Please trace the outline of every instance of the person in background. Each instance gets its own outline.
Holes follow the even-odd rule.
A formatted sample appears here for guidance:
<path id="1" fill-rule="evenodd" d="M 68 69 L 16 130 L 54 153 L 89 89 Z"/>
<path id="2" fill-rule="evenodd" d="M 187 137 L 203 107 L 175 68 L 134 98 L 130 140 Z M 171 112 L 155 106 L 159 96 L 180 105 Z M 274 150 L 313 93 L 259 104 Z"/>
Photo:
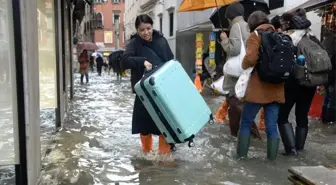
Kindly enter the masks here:
<path id="1" fill-rule="evenodd" d="M 328 53 L 331 60 L 332 65 L 332 69 L 328 75 L 328 82 L 325 86 L 325 98 L 323 103 L 322 112 L 322 122 L 325 123 L 334 123 L 335 121 L 336 107 L 335 103 L 336 103 L 335 95 L 336 95 L 335 87 L 336 83 L 336 77 L 335 72 L 336 66 L 336 52 L 335 48 L 336 42 L 336 36 L 334 33 L 330 32 L 325 32 L 324 38 L 322 44 Z"/>
<path id="2" fill-rule="evenodd" d="M 202 85 L 204 84 L 202 83 L 204 83 L 206 79 L 211 78 L 211 76 L 206 67 L 205 62 L 206 60 L 209 56 L 209 49 L 207 49 L 206 52 L 203 53 L 202 58 L 202 73 L 200 77 Z"/>
<path id="3" fill-rule="evenodd" d="M 220 36 L 221 40 L 221 45 L 223 49 L 227 54 L 227 59 L 230 57 L 237 56 L 240 54 L 241 44 L 245 44 L 249 34 L 248 26 L 243 17 L 244 13 L 244 8 L 238 1 L 229 5 L 226 10 L 225 17 L 229 21 L 230 25 L 230 33 L 229 37 L 225 32 L 222 32 Z M 235 92 L 234 88 L 238 80 L 238 78 L 230 76 L 224 74 L 223 90 L 229 92 L 226 96 L 226 100 L 223 103 L 216 115 L 216 121 L 224 122 L 227 113 L 229 112 L 229 121 L 231 133 L 231 135 L 236 136 L 240 118 L 240 114 L 230 114 L 230 107 L 237 107 L 242 105 L 235 96 Z M 241 43 L 241 36 L 243 40 L 243 43 Z M 234 125 L 236 125 L 236 129 L 234 129 Z"/>
<path id="4" fill-rule="evenodd" d="M 89 66 L 88 54 L 87 50 L 83 50 L 83 51 L 80 55 L 78 60 L 80 64 L 80 72 L 81 76 L 80 81 L 81 79 L 81 84 L 83 84 L 83 79 L 85 75 L 86 79 L 86 83 L 89 83 L 89 74 L 88 76 Z"/>
<path id="5" fill-rule="evenodd" d="M 281 17 L 277 15 L 273 18 L 272 17 L 271 23 L 274 27 L 276 32 L 282 32 L 281 25 L 281 20 L 280 22 Z"/>
<path id="6" fill-rule="evenodd" d="M 221 40 L 221 44 L 223 49 L 227 54 L 227 58 L 234 56 L 238 56 L 240 54 L 241 44 L 245 44 L 247 39 L 249 35 L 248 24 L 245 22 L 243 17 L 244 13 L 244 8 L 238 1 L 229 5 L 226 10 L 225 16 L 229 21 L 231 26 L 229 38 L 225 32 L 222 32 L 220 36 Z M 237 136 L 237 132 L 239 127 L 240 116 L 240 112 L 242 104 L 235 96 L 235 86 L 238 80 L 238 78 L 230 76 L 224 74 L 223 90 L 229 92 L 225 100 L 219 109 L 216 114 L 216 121 L 224 123 L 226 119 L 226 115 L 229 114 L 229 123 L 232 136 Z M 263 114 L 261 114 L 260 125 L 261 130 L 265 129 L 264 128 L 264 121 Z M 244 43 L 241 43 L 240 37 L 242 36 Z"/>
<path id="7" fill-rule="evenodd" d="M 250 77 L 246 91 L 245 96 L 242 100 L 244 102 L 240 125 L 240 129 L 238 138 L 237 153 L 238 157 L 247 157 L 250 140 L 251 127 L 256 115 L 262 107 L 264 108 L 267 139 L 267 158 L 270 160 L 275 160 L 277 155 L 279 140 L 277 125 L 277 122 L 280 104 L 285 102 L 284 91 L 284 84 L 273 84 L 262 81 L 259 77 L 257 71 L 254 71 Z M 271 24 L 266 14 L 260 11 L 253 12 L 248 19 L 248 25 L 251 31 L 251 33 L 247 41 L 246 54 L 243 60 L 242 67 L 244 70 L 254 66 L 258 63 L 259 55 L 259 50 L 261 46 L 261 36 L 254 32 L 256 30 L 260 30 L 275 31 L 275 28 Z"/>
<path id="8" fill-rule="evenodd" d="M 145 71 L 151 70 L 153 66 L 161 65 L 174 58 L 174 56 L 165 37 L 159 32 L 153 29 L 153 21 L 147 14 L 143 14 L 136 17 L 135 26 L 137 33 L 131 37 L 131 39 L 127 45 L 121 63 L 123 69 L 131 69 L 131 82 L 133 91 L 135 94 L 134 88 L 135 84 L 142 78 Z M 132 123 L 132 134 L 140 134 L 142 148 L 143 152 L 147 153 L 151 151 L 153 146 L 153 142 L 152 135 L 159 135 L 159 150 L 160 154 L 168 154 L 171 152 L 169 144 L 165 141 L 165 137 L 162 135 L 141 101 L 137 95 L 134 104 Z"/>
<path id="9" fill-rule="evenodd" d="M 297 155 L 297 151 L 303 151 L 308 132 L 308 115 L 311 105 L 314 96 L 316 91 L 316 87 L 307 87 L 299 84 L 294 76 L 286 82 L 285 87 L 285 104 L 282 104 L 280 108 L 279 115 L 278 124 L 281 137 L 284 145 L 285 151 L 284 155 Z M 311 40 L 315 42 L 320 44 L 318 40 L 309 30 L 311 23 L 304 14 L 304 10 L 299 9 L 293 12 L 286 13 L 282 15 L 281 20 L 282 27 L 283 31 L 291 37 L 295 46 L 297 46 L 302 37 L 300 38 L 294 33 L 304 30 Z M 288 121 L 289 115 L 294 105 L 295 105 L 295 113 L 296 123 L 295 136 L 293 129 L 292 124 Z"/>
<path id="10" fill-rule="evenodd" d="M 102 56 L 100 55 L 98 55 L 96 59 L 96 63 L 98 75 L 101 76 L 102 72 L 102 68 L 104 64 L 104 60 Z"/>
<path id="11" fill-rule="evenodd" d="M 89 63 L 90 61 L 90 66 L 91 72 L 94 72 L 94 61 L 95 57 L 94 56 L 90 56 L 90 60 Z"/>

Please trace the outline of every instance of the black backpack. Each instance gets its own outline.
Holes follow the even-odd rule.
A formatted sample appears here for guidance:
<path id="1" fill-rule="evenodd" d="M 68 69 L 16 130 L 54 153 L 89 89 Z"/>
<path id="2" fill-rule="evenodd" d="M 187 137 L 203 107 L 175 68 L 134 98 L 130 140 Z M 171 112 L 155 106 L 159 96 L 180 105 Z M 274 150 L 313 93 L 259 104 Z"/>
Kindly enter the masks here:
<path id="1" fill-rule="evenodd" d="M 296 48 L 293 44 L 292 39 L 287 35 L 278 32 L 270 31 L 264 31 L 258 30 L 257 32 L 261 37 L 260 52 L 259 57 L 259 61 L 255 68 L 258 73 L 259 78 L 263 81 L 270 83 L 277 84 L 283 83 L 287 81 L 293 73 L 296 60 Z"/>

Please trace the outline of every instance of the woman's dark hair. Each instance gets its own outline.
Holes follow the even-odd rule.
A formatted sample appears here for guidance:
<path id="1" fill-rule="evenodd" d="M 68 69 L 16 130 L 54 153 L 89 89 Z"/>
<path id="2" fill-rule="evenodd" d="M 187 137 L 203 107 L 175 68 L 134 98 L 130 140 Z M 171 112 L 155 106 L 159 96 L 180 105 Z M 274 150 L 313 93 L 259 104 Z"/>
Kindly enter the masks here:
<path id="1" fill-rule="evenodd" d="M 280 16 L 276 15 L 278 16 L 274 16 L 276 17 L 272 18 L 271 23 L 275 28 L 276 29 L 282 28 L 281 27 Z"/>
<path id="2" fill-rule="evenodd" d="M 263 24 L 268 24 L 269 22 L 269 20 L 267 16 L 264 12 L 260 11 L 256 11 L 254 12 L 249 16 L 248 21 L 248 25 L 250 29 L 251 33 L 252 32 L 259 26 Z"/>
<path id="3" fill-rule="evenodd" d="M 287 12 L 285 13 L 281 16 L 282 26 L 284 30 L 297 29 L 306 29 L 310 27 L 311 26 L 311 22 L 307 19 L 306 15 L 306 11 L 302 8 L 300 8 L 293 11 Z"/>
<path id="4" fill-rule="evenodd" d="M 146 14 L 140 14 L 142 15 L 138 15 L 136 18 L 135 23 L 135 28 L 138 29 L 140 25 L 140 24 L 144 23 L 145 24 L 149 24 L 153 25 L 153 21 L 151 17 Z"/>
<path id="5" fill-rule="evenodd" d="M 282 20 L 286 22 L 290 22 L 293 18 L 295 16 L 303 17 L 306 18 L 306 11 L 302 8 L 300 8 L 294 11 L 284 13 L 281 17 L 281 21 Z"/>
<path id="6" fill-rule="evenodd" d="M 301 8 L 297 9 L 294 13 L 296 15 L 302 17 L 307 18 L 306 15 L 306 11 L 304 10 L 306 9 Z"/>

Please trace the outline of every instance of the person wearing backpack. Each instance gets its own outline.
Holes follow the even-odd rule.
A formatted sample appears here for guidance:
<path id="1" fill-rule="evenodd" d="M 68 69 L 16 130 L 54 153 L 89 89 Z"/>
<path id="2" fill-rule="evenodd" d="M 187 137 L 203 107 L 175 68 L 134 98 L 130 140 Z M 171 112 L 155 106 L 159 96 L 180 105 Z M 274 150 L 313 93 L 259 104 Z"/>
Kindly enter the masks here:
<path id="1" fill-rule="evenodd" d="M 292 13 L 287 13 L 282 16 L 281 21 L 286 32 L 292 39 L 297 49 L 297 59 L 295 63 L 294 72 L 291 78 L 285 83 L 285 104 L 281 105 L 279 115 L 278 125 L 281 137 L 284 145 L 285 151 L 284 155 L 297 155 L 297 151 L 303 151 L 308 132 L 308 114 L 317 86 L 324 85 L 328 78 L 328 72 L 331 68 L 331 64 L 328 55 L 321 45 L 317 38 L 313 35 L 309 29 L 311 23 L 301 11 L 296 11 Z M 294 133 L 292 125 L 289 121 L 288 117 L 295 103 L 295 108 L 296 124 L 295 135 Z"/>
<path id="2" fill-rule="evenodd" d="M 265 81 L 260 78 L 260 73 L 266 73 L 261 70 L 257 70 L 262 63 L 265 62 L 261 52 L 264 47 L 263 45 L 263 33 L 276 34 L 275 29 L 268 19 L 266 14 L 260 11 L 253 12 L 248 19 L 248 25 L 251 31 L 251 33 L 247 41 L 246 54 L 243 60 L 242 67 L 243 69 L 247 69 L 251 67 L 255 67 L 249 79 L 245 95 L 242 99 L 244 104 L 240 124 L 240 128 L 237 147 L 237 155 L 239 158 L 243 157 L 247 157 L 248 150 L 250 142 L 250 134 L 251 126 L 257 114 L 262 107 L 264 108 L 267 139 L 267 158 L 270 160 L 275 160 L 277 155 L 279 140 L 277 125 L 277 121 L 280 104 L 285 102 L 284 89 L 284 83 L 273 83 Z"/>
<path id="3" fill-rule="evenodd" d="M 336 65 L 336 52 L 335 48 L 336 42 L 336 35 L 333 33 L 329 31 L 324 33 L 324 38 L 322 44 L 328 53 L 330 57 L 332 64 L 332 70 L 329 72 L 328 77 L 328 83 L 324 85 L 325 89 L 325 97 L 322 108 L 322 122 L 326 124 L 327 123 L 333 123 L 335 122 L 336 104 L 335 106 L 336 102 L 335 96 L 336 96 L 335 90 L 336 86 L 336 77 L 335 73 Z"/>
<path id="4" fill-rule="evenodd" d="M 241 48 L 242 44 L 246 46 L 246 41 L 249 35 L 249 31 L 248 26 L 243 16 L 245 10 L 241 3 L 235 2 L 229 5 L 226 10 L 225 14 L 225 18 L 229 21 L 230 25 L 229 37 L 226 32 L 220 33 L 221 45 L 226 54 L 226 63 L 230 57 L 238 56 L 241 52 Z M 225 74 L 224 73 L 223 87 L 223 91 L 227 91 L 226 99 L 223 103 L 219 110 L 225 110 L 228 103 L 228 111 L 229 123 L 231 135 L 236 137 L 239 129 L 239 122 L 241 118 L 242 104 L 239 100 L 235 95 L 235 86 L 239 78 Z M 258 129 L 253 129 L 252 132 L 254 136 L 260 138 L 260 135 Z M 257 128 L 255 122 L 252 127 Z M 222 111 L 218 113 L 225 113 L 225 111 Z"/>

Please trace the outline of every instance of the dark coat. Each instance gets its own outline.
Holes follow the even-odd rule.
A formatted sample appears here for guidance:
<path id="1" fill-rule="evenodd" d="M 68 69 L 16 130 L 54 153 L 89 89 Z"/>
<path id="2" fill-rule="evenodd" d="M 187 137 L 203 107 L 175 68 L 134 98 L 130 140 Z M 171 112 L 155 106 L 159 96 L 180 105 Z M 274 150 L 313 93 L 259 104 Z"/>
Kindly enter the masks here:
<path id="1" fill-rule="evenodd" d="M 104 59 L 100 56 L 96 59 L 96 62 L 97 68 L 101 68 L 102 67 L 104 63 Z"/>
<path id="2" fill-rule="evenodd" d="M 126 47 L 126 49 L 122 58 L 122 69 L 131 69 L 131 80 L 132 90 L 134 93 L 134 87 L 137 82 L 140 81 L 143 76 L 145 70 L 144 61 L 152 63 L 153 67 L 160 65 L 174 58 L 174 56 L 169 46 L 167 41 L 160 32 L 153 30 L 153 38 L 151 42 L 146 41 L 142 39 L 137 35 L 133 35 L 130 40 Z M 159 135 L 161 134 L 154 122 L 143 105 L 140 99 L 136 96 L 135 100 L 133 113 L 132 124 L 132 134 L 136 134 L 140 133 L 145 134 L 152 134 Z"/>

